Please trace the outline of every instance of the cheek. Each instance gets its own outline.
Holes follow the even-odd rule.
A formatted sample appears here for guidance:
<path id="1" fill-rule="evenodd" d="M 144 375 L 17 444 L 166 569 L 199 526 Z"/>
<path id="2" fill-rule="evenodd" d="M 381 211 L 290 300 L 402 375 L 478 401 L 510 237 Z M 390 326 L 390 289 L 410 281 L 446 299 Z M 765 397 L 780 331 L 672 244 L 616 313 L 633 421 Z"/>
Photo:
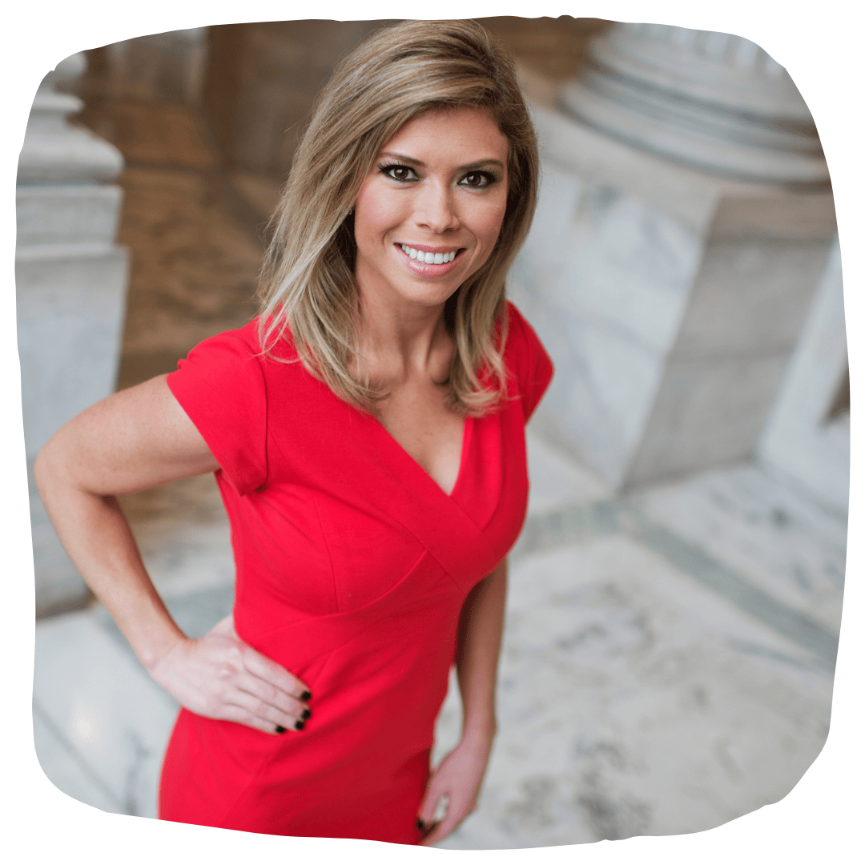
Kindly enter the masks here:
<path id="1" fill-rule="evenodd" d="M 495 244 L 501 229 L 504 220 L 506 209 L 506 202 L 503 202 L 500 206 L 487 209 L 483 214 L 479 214 L 478 217 L 476 232 L 478 236 L 483 238 L 486 244 L 491 247 Z"/>
<path id="2" fill-rule="evenodd" d="M 356 234 L 368 236 L 387 229 L 399 218 L 394 203 L 390 197 L 382 195 L 373 189 L 361 190 L 355 206 L 355 228 Z"/>

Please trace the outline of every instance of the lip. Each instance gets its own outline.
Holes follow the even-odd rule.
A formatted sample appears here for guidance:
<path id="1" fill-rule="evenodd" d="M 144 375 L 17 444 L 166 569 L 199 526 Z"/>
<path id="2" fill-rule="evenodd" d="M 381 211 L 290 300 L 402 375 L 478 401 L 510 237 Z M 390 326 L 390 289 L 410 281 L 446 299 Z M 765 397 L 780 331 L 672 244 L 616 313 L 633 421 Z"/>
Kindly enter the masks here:
<path id="1" fill-rule="evenodd" d="M 446 253 L 457 251 L 455 258 L 450 262 L 439 264 L 420 263 L 405 253 L 397 242 L 394 246 L 398 254 L 408 267 L 416 274 L 428 277 L 443 276 L 460 264 L 465 248 L 459 247 L 432 247 L 423 245 L 403 244 L 419 251 L 433 253 Z"/>
<path id="2" fill-rule="evenodd" d="M 400 241 L 394 245 L 399 246 L 404 245 L 426 253 L 448 253 L 454 251 L 458 251 L 462 247 L 450 246 L 431 246 Z"/>

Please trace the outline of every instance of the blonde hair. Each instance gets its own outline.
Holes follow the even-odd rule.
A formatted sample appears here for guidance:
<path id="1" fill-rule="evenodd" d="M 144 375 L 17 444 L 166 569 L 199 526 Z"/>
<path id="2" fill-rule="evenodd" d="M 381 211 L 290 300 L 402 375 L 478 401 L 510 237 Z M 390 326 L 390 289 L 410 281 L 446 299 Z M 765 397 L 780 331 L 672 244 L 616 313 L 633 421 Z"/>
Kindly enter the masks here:
<path id="1" fill-rule="evenodd" d="M 505 312 L 505 276 L 530 227 L 537 197 L 538 161 L 536 134 L 517 83 L 513 60 L 480 25 L 472 21 L 407 21 L 374 33 L 340 63 L 319 96 L 272 222 L 274 234 L 266 259 L 261 288 L 260 339 L 267 354 L 288 331 L 302 364 L 342 399 L 368 412 L 385 394 L 350 374 L 349 365 L 356 354 L 355 327 L 358 304 L 354 273 L 356 250 L 351 212 L 360 189 L 382 146 L 408 121 L 429 111 L 462 106 L 489 110 L 508 142 L 508 192 L 506 210 L 498 240 L 487 262 L 450 297 L 445 306 L 445 325 L 456 346 L 447 383 L 449 405 L 464 414 L 481 415 L 497 406 L 506 387 L 502 354 L 507 328 Z"/>

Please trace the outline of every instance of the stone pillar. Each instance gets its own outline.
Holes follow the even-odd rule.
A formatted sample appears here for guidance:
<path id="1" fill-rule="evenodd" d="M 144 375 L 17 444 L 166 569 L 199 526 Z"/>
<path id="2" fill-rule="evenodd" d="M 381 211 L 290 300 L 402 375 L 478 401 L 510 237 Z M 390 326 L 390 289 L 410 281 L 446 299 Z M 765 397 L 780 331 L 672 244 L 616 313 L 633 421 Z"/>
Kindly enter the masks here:
<path id="1" fill-rule="evenodd" d="M 558 373 L 539 413 L 549 435 L 594 466 L 617 489 L 752 457 L 826 263 L 835 234 L 834 210 L 825 164 L 810 114 L 786 72 L 754 44 L 738 37 L 655 25 L 618 24 L 592 44 L 588 71 L 558 92 L 558 106 L 533 108 L 542 146 L 543 174 L 541 200 L 534 227 L 513 271 L 510 289 L 552 350 Z"/>
<path id="2" fill-rule="evenodd" d="M 279 191 L 290 169 L 293 157 L 311 114 L 315 98 L 338 62 L 371 33 L 390 22 L 369 21 L 296 20 L 212 26 L 208 32 L 208 58 L 202 93 L 202 112 L 225 161 L 231 186 L 248 209 L 249 217 L 266 223 L 279 201 Z"/>
<path id="3" fill-rule="evenodd" d="M 759 442 L 757 455 L 764 463 L 794 480 L 825 506 L 845 516 L 848 512 L 850 447 L 849 385 L 840 250 L 836 242 L 797 347 L 785 372 L 783 383 Z M 833 415 L 833 403 L 838 403 L 838 393 L 846 387 L 847 407 Z"/>
<path id="4" fill-rule="evenodd" d="M 90 70 L 99 73 L 99 90 L 93 96 L 141 102 L 152 102 L 155 97 L 166 103 L 194 105 L 200 102 L 207 59 L 207 26 L 147 35 L 100 47 L 89 52 Z M 89 94 L 87 87 L 89 82 L 85 79 L 76 83 L 76 92 L 81 94 L 83 84 L 85 99 Z"/>
<path id="5" fill-rule="evenodd" d="M 124 164 L 117 150 L 88 131 L 72 127 L 65 118 L 81 109 L 81 100 L 53 89 L 57 82 L 77 76 L 84 70 L 84 56 L 79 54 L 63 60 L 41 83 L 33 104 L 20 157 L 17 184 L 17 234 L 16 265 L 18 340 L 22 379 L 24 433 L 30 485 L 36 583 L 37 616 L 81 605 L 88 599 L 87 588 L 63 550 L 47 518 L 32 477 L 33 459 L 52 434 L 75 414 L 113 391 L 119 359 L 127 272 L 126 252 L 114 244 L 122 191 L 111 183 Z"/>
<path id="6" fill-rule="evenodd" d="M 592 44 L 588 66 L 579 80 L 564 86 L 559 97 L 563 108 L 573 116 L 619 140 L 706 171 L 760 183 L 811 186 L 828 184 L 828 173 L 813 120 L 792 79 L 783 68 L 755 43 L 735 35 L 654 24 L 617 24 Z"/>

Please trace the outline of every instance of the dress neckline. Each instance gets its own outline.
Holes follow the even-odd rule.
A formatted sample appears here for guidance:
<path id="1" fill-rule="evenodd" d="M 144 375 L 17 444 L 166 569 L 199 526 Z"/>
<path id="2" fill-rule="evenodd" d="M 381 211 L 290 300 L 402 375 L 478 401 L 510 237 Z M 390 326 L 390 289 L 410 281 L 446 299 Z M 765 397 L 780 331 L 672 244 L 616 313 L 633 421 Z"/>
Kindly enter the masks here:
<path id="1" fill-rule="evenodd" d="M 402 455 L 403 460 L 413 465 L 417 471 L 427 479 L 441 494 L 454 501 L 455 494 L 461 485 L 467 468 L 467 453 L 469 449 L 474 420 L 470 415 L 464 418 L 460 458 L 457 475 L 453 486 L 448 493 L 432 476 L 400 443 L 376 417 L 368 415 L 370 420 L 392 444 L 393 449 Z"/>

